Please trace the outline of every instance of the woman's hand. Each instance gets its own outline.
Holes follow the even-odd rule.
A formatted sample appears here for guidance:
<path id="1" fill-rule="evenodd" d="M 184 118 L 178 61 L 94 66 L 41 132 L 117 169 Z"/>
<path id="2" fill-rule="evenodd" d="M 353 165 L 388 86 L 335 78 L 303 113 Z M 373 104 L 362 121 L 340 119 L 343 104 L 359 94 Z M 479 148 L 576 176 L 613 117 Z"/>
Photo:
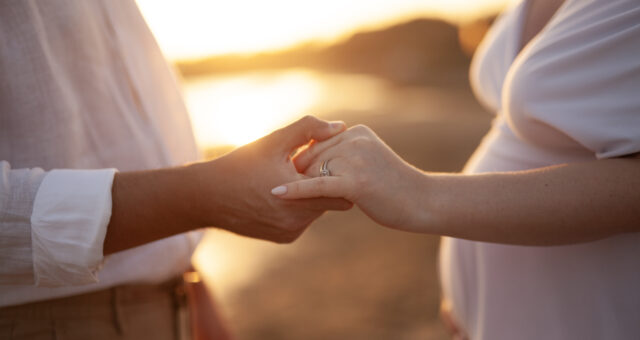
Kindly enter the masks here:
<path id="1" fill-rule="evenodd" d="M 397 229 L 414 230 L 419 220 L 416 215 L 425 204 L 421 200 L 425 175 L 398 157 L 369 127 L 358 125 L 328 140 L 314 144 L 294 157 L 294 163 L 298 171 L 313 178 L 304 179 L 278 186 L 272 190 L 273 194 L 285 199 L 294 199 L 320 197 L 339 197 L 344 198 L 358 205 L 367 215 L 380 224 Z M 320 177 L 320 168 L 326 160 L 330 176 Z"/>
<path id="2" fill-rule="evenodd" d="M 285 199 L 320 197 L 342 197 L 356 204 L 369 216 L 380 224 L 402 230 L 463 238 L 477 241 L 524 245 L 559 245 L 591 241 L 622 233 L 640 231 L 640 176 L 640 160 L 636 158 L 610 159 L 558 165 L 523 171 L 486 173 L 472 175 L 423 173 L 403 161 L 369 129 L 363 126 L 357 126 L 326 140 L 312 145 L 295 157 L 294 164 L 297 170 L 313 177 L 294 181 L 272 189 L 273 194 Z M 332 176 L 319 177 L 321 164 L 326 160 Z"/>

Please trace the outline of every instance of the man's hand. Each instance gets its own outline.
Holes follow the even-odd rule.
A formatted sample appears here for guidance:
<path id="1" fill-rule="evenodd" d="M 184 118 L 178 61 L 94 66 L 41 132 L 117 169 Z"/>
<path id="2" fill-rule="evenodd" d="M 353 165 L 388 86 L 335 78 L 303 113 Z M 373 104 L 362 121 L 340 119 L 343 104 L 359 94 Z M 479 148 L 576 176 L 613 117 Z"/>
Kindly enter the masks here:
<path id="1" fill-rule="evenodd" d="M 194 164 L 182 167 L 116 174 L 112 191 L 113 208 L 104 243 L 104 253 L 109 254 L 183 232 L 209 226 L 221 228 L 243 235 L 282 243 L 294 241 L 311 222 L 327 210 L 345 210 L 352 207 L 352 203 L 340 198 L 319 198 L 300 200 L 282 200 L 270 194 L 270 189 L 277 185 L 302 179 L 307 177 L 298 173 L 290 158 L 290 154 L 299 147 L 313 141 L 325 140 L 345 130 L 343 122 L 326 122 L 309 115 L 288 126 L 213 161 Z"/>
<path id="2" fill-rule="evenodd" d="M 238 149 L 212 162 L 198 164 L 193 166 L 200 179 L 204 194 L 199 201 L 203 209 L 209 209 L 207 224 L 250 237 L 269 240 L 281 243 L 294 241 L 309 224 L 327 210 L 345 210 L 351 208 L 352 204 L 346 200 L 331 198 L 318 198 L 296 201 L 282 200 L 270 194 L 271 188 L 281 183 L 302 179 L 307 177 L 298 173 L 289 155 L 299 147 L 312 141 L 323 141 L 345 130 L 345 125 L 341 122 L 328 123 L 311 116 L 308 116 L 259 140 Z"/>

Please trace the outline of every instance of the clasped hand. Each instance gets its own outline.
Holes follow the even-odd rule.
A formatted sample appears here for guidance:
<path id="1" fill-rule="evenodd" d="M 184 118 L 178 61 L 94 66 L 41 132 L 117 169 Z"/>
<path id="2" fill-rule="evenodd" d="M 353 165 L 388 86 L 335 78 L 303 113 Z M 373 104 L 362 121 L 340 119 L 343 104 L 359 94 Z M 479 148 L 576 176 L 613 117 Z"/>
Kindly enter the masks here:
<path id="1" fill-rule="evenodd" d="M 416 187 L 415 183 L 419 183 L 422 172 L 404 161 L 387 146 L 372 130 L 365 126 L 357 125 L 344 132 L 324 141 L 313 143 L 307 148 L 295 156 L 293 160 L 297 170 L 308 176 L 273 188 L 271 193 L 285 200 L 305 199 L 321 197 L 334 198 L 343 198 L 358 205 L 362 211 L 379 224 L 398 229 L 407 229 L 418 223 L 414 212 L 420 210 L 423 189 Z M 320 176 L 320 169 L 324 161 L 329 172 L 331 176 Z"/>
<path id="2" fill-rule="evenodd" d="M 278 184 L 308 178 L 304 175 L 297 172 L 290 156 L 296 149 L 312 141 L 321 142 L 345 130 L 345 125 L 341 122 L 326 122 L 311 116 L 307 116 L 294 123 L 213 161 L 192 165 L 195 174 L 201 178 L 199 185 L 203 188 L 199 192 L 205 196 L 196 201 L 203 205 L 197 209 L 206 212 L 205 225 L 216 226 L 248 237 L 264 239 L 280 243 L 292 242 L 318 217 L 327 210 L 348 210 L 354 205 L 343 198 L 312 198 L 297 200 L 282 200 L 270 194 L 270 189 Z"/>
<path id="3" fill-rule="evenodd" d="M 343 122 L 330 123 L 308 116 L 257 141 L 242 147 L 214 161 L 193 165 L 196 175 L 202 178 L 199 182 L 203 188 L 200 211 L 207 211 L 205 224 L 215 226 L 243 235 L 282 243 L 293 241 L 318 217 L 326 210 L 348 210 L 355 204 L 376 222 L 389 227 L 403 229 L 417 223 L 413 213 L 421 203 L 415 200 L 424 191 L 413 184 L 422 173 L 402 160 L 368 128 L 361 125 L 346 130 Z M 332 176 L 320 177 L 320 166 L 326 160 Z M 291 157 L 294 150 L 306 145 L 302 151 Z"/>

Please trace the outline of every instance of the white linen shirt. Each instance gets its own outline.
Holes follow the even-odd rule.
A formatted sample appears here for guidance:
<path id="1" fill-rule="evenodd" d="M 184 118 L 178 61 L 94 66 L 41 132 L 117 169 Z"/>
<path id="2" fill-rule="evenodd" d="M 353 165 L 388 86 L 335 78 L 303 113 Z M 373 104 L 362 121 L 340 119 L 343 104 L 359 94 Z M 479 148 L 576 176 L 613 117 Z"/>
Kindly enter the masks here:
<path id="1" fill-rule="evenodd" d="M 640 2 L 625 0 L 567 0 L 538 35 L 518 53 L 526 5 L 521 1 L 500 17 L 481 45 L 472 63 L 471 81 L 478 98 L 497 114 L 492 128 L 464 170 L 468 173 L 518 171 L 565 163 L 583 162 L 628 155 L 640 152 Z M 546 247 L 502 245 L 443 237 L 440 267 L 444 298 L 451 304 L 454 316 L 471 339 L 638 339 L 640 332 L 640 233 L 629 233 L 581 244 Z"/>
<path id="2" fill-rule="evenodd" d="M 11 0 L 0 2 L 0 307 L 83 293 L 130 282 L 160 282 L 188 268 L 191 254 L 198 240 L 197 234 L 183 234 L 115 254 L 104 259 L 102 247 L 111 212 L 111 187 L 115 169 L 126 171 L 165 167 L 193 161 L 199 158 L 185 106 L 177 82 L 133 1 L 64 0 L 50 1 Z"/>

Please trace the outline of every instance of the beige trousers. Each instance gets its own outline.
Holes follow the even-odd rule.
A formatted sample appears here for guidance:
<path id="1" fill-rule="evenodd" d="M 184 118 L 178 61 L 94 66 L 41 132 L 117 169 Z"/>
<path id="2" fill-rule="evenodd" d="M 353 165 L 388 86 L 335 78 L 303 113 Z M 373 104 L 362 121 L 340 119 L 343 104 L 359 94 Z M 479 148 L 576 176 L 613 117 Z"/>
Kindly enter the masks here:
<path id="1" fill-rule="evenodd" d="M 188 313 L 181 279 L 161 285 L 129 285 L 116 287 L 101 291 L 70 297 L 9 307 L 0 308 L 0 339 L 70 340 L 103 339 L 132 339 L 177 340 L 190 339 Z"/>

